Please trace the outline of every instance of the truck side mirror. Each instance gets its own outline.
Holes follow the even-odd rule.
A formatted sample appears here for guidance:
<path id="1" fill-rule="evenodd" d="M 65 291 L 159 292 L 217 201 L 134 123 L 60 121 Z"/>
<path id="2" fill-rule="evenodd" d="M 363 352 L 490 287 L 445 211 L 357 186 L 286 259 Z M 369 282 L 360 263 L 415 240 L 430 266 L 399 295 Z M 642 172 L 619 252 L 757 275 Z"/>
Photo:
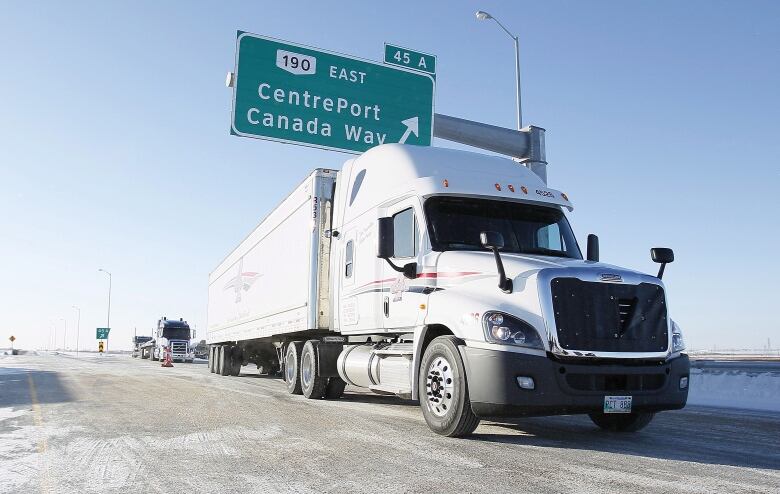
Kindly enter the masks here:
<path id="1" fill-rule="evenodd" d="M 661 264 L 657 277 L 661 280 L 664 273 L 666 264 L 670 263 L 674 261 L 674 254 L 672 248 L 651 248 L 651 259 L 655 262 Z"/>
<path id="2" fill-rule="evenodd" d="M 379 258 L 388 259 L 394 256 L 394 226 L 392 217 L 384 217 L 378 219 L 378 236 L 377 257 Z"/>
<path id="3" fill-rule="evenodd" d="M 506 294 L 512 293 L 513 289 L 513 285 L 512 280 L 506 277 L 505 270 L 498 250 L 504 247 L 504 240 L 502 235 L 500 232 L 492 231 L 484 231 L 480 233 L 480 241 L 483 246 L 493 252 L 499 276 L 499 282 L 498 287 Z"/>
<path id="4" fill-rule="evenodd" d="M 597 235 L 593 234 L 589 234 L 587 238 L 587 252 L 586 256 L 588 261 L 598 262 L 600 258 L 599 249 L 599 239 Z"/>
<path id="5" fill-rule="evenodd" d="M 378 236 L 377 257 L 386 260 L 392 269 L 403 274 L 406 278 L 413 279 L 417 278 L 417 262 L 408 263 L 403 266 L 397 266 L 390 260 L 394 255 L 394 226 L 392 217 L 384 217 L 378 219 Z"/>
<path id="6" fill-rule="evenodd" d="M 504 246 L 504 240 L 502 234 L 498 232 L 492 231 L 485 231 L 480 233 L 480 241 L 482 245 L 486 248 L 491 249 L 502 249 Z"/>

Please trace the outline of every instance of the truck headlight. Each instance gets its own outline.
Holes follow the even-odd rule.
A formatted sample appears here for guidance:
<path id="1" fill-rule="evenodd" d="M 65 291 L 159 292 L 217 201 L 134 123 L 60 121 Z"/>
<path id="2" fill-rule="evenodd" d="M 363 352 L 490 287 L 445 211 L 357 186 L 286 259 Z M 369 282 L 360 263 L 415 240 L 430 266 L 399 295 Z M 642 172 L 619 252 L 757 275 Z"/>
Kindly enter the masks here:
<path id="1" fill-rule="evenodd" d="M 537 331 L 527 323 L 521 320 L 503 313 L 497 312 L 486 312 L 483 317 L 483 327 L 486 339 L 490 343 L 506 344 L 538 349 L 544 349 L 542 341 Z"/>
<path id="2" fill-rule="evenodd" d="M 685 350 L 685 345 L 681 329 L 673 320 L 672 323 L 672 353 L 676 353 Z"/>

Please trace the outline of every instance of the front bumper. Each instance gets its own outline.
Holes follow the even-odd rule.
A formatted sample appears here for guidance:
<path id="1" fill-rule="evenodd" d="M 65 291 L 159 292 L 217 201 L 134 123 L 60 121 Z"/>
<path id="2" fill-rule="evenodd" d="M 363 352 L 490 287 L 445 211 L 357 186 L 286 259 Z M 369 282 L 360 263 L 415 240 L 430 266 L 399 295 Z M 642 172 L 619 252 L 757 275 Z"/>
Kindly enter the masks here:
<path id="1" fill-rule="evenodd" d="M 470 398 L 473 412 L 480 417 L 511 417 L 599 412 L 603 410 L 604 395 L 632 395 L 632 411 L 658 411 L 684 408 L 687 400 L 688 388 L 680 389 L 680 378 L 689 376 L 689 361 L 686 354 L 659 364 L 626 365 L 559 362 L 546 357 L 518 353 L 462 346 L 460 348 L 466 370 Z M 516 380 L 518 376 L 531 376 L 536 386 L 531 390 L 520 388 Z"/>

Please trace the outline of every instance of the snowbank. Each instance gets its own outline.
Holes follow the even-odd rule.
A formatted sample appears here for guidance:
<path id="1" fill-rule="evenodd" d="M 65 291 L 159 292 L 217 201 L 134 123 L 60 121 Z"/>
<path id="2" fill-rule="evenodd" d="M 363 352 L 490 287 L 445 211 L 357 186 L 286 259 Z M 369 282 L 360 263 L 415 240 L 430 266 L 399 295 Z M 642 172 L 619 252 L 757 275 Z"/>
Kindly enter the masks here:
<path id="1" fill-rule="evenodd" d="M 780 372 L 775 370 L 755 371 L 733 368 L 696 368 L 692 361 L 688 404 L 780 412 Z"/>

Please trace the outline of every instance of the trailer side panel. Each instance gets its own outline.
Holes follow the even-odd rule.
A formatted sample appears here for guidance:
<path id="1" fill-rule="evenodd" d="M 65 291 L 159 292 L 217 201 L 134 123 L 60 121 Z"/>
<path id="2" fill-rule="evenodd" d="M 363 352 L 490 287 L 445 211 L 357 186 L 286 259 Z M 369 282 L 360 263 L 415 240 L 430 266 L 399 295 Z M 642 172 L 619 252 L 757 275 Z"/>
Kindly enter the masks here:
<path id="1" fill-rule="evenodd" d="M 328 279 L 329 242 L 323 233 L 329 227 L 331 202 L 336 175 L 335 171 L 318 169 L 312 174 L 258 225 L 255 229 L 209 276 L 208 311 L 208 344 L 256 339 L 313 329 L 328 329 L 323 326 L 329 312 L 326 301 L 319 292 Z"/>

